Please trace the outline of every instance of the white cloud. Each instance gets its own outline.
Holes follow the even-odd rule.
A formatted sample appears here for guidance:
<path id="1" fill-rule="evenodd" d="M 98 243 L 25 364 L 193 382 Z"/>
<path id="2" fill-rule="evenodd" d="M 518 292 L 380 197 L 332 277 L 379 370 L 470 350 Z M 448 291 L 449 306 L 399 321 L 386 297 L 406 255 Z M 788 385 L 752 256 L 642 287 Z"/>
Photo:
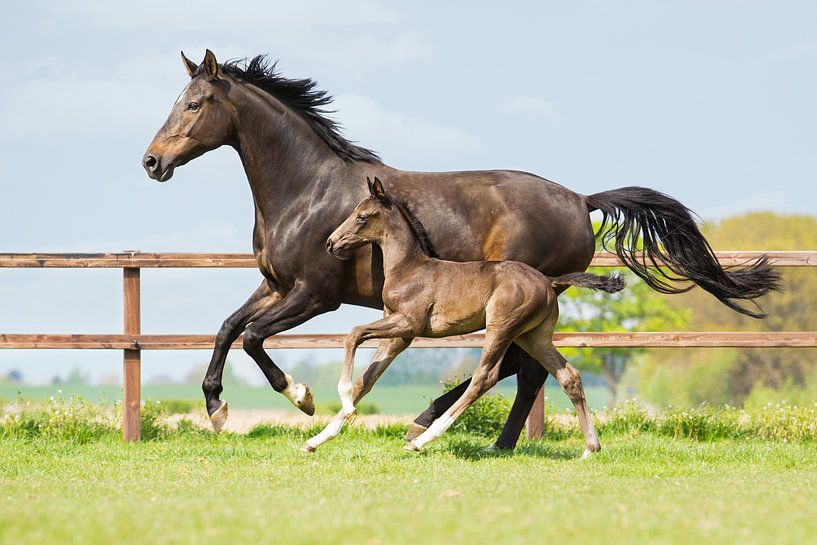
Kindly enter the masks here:
<path id="1" fill-rule="evenodd" d="M 380 103 L 370 98 L 354 94 L 344 94 L 337 97 L 336 106 L 348 135 L 364 144 L 371 142 L 377 143 L 377 148 L 386 160 L 395 157 L 400 161 L 412 159 L 416 161 L 418 153 L 434 154 L 471 151 L 478 147 L 478 140 L 473 135 L 458 127 L 434 124 L 417 117 L 389 111 Z"/>
<path id="2" fill-rule="evenodd" d="M 536 117 L 553 121 L 557 121 L 563 118 L 552 103 L 539 97 L 531 96 L 515 96 L 510 98 L 502 105 L 502 109 L 507 112 L 523 116 Z"/>
<path id="3" fill-rule="evenodd" d="M 220 26 L 226 28 L 239 28 L 248 33 L 257 32 L 281 32 L 294 26 L 366 26 L 376 24 L 391 24 L 397 20 L 397 13 L 384 2 L 377 0 L 359 0 L 340 2 L 329 0 L 316 0 L 309 3 L 308 9 L 299 3 L 258 0 L 242 2 L 240 6 L 215 0 L 201 0 L 193 6 L 184 2 L 168 2 L 164 0 L 144 0 L 128 4 L 103 0 L 60 0 L 40 3 L 42 15 L 60 19 L 61 24 L 74 22 L 108 31 L 139 30 L 150 28 L 154 32 L 171 31 L 175 33 L 192 32 L 200 33 L 203 26 Z"/>

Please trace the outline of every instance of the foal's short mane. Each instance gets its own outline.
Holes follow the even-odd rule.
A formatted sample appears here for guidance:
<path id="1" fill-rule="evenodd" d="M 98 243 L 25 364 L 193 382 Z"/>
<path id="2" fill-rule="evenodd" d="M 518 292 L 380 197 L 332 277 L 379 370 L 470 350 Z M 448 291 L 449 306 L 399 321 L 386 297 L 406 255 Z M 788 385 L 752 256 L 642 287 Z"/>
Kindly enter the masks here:
<path id="1" fill-rule="evenodd" d="M 388 199 L 398 210 L 406 220 L 415 238 L 419 244 L 423 252 L 430 257 L 439 259 L 440 257 L 431 241 L 427 231 L 419 220 L 410 210 L 406 203 L 389 195 Z"/>
<path id="2" fill-rule="evenodd" d="M 223 73 L 240 81 L 251 84 L 272 95 L 300 115 L 337 155 L 345 161 L 380 162 L 379 156 L 373 151 L 356 145 L 341 134 L 339 124 L 326 115 L 334 113 L 323 108 L 332 103 L 333 97 L 326 92 L 316 88 L 317 84 L 313 79 L 287 79 L 276 71 L 277 62 L 270 63 L 265 55 L 259 55 L 253 58 L 227 61 L 220 67 Z M 203 72 L 203 64 L 196 73 Z"/>

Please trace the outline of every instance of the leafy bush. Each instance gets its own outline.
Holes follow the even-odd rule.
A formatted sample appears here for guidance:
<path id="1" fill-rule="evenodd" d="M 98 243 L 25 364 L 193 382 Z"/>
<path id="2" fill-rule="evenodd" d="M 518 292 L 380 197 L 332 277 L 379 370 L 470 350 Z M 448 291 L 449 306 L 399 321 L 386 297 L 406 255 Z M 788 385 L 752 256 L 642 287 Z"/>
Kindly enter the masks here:
<path id="1" fill-rule="evenodd" d="M 500 433 L 510 411 L 511 401 L 498 394 L 488 394 L 484 395 L 469 407 L 454 423 L 450 430 L 470 433 L 487 437 L 495 437 Z M 458 385 L 460 380 L 452 377 L 443 383 L 444 390 L 449 391 Z"/>
<path id="2" fill-rule="evenodd" d="M 655 433 L 666 436 L 704 441 L 727 439 L 756 438 L 783 441 L 817 441 L 817 403 L 810 407 L 800 407 L 783 403 L 774 404 L 770 403 L 759 409 L 746 410 L 727 405 L 715 407 L 705 405 L 692 409 L 681 409 L 668 406 L 656 415 L 651 415 L 633 400 L 622 403 L 609 412 L 606 419 L 599 427 L 600 433 L 627 433 L 633 435 L 641 433 Z"/>
<path id="3" fill-rule="evenodd" d="M 18 402 L 15 407 L 8 407 L 0 419 L 0 437 L 9 438 L 29 439 L 41 437 L 52 439 L 66 440 L 80 444 L 115 435 L 119 432 L 110 416 L 98 407 L 79 397 L 64 398 L 60 397 L 52 397 L 44 403 Z"/>

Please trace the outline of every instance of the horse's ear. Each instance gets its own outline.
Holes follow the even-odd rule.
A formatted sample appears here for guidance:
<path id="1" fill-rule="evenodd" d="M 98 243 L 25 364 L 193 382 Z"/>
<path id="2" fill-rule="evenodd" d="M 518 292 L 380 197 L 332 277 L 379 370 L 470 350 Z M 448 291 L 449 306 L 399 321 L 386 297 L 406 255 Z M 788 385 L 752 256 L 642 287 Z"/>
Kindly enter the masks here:
<path id="1" fill-rule="evenodd" d="M 383 187 L 382 183 L 379 178 L 375 176 L 374 181 L 371 185 L 370 191 L 372 195 L 379 199 L 383 201 L 387 200 Z"/>
<path id="2" fill-rule="evenodd" d="M 185 56 L 184 52 L 182 50 L 181 55 L 182 60 L 185 68 L 190 77 L 192 78 L 198 68 L 198 65 Z"/>
<path id="3" fill-rule="evenodd" d="M 367 176 L 366 178 L 367 182 L 367 185 L 370 196 L 374 196 L 374 192 L 372 180 Z"/>
<path id="4" fill-rule="evenodd" d="M 205 55 L 203 63 L 204 64 L 205 70 L 209 77 L 209 79 L 216 79 L 218 74 L 218 64 L 215 56 L 211 50 L 207 49 Z"/>

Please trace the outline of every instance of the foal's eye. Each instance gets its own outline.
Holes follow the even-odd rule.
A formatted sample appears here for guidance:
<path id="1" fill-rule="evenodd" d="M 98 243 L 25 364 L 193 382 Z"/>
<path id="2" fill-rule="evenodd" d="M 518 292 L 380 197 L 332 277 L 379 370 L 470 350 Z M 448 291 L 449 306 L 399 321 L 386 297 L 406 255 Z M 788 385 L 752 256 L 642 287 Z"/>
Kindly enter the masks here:
<path id="1" fill-rule="evenodd" d="M 187 110 L 193 111 L 197 111 L 200 107 L 200 104 L 197 102 L 189 102 L 187 106 Z"/>
<path id="2" fill-rule="evenodd" d="M 357 222 L 361 223 L 365 223 L 367 219 L 367 216 L 363 214 L 359 214 L 356 218 Z"/>

